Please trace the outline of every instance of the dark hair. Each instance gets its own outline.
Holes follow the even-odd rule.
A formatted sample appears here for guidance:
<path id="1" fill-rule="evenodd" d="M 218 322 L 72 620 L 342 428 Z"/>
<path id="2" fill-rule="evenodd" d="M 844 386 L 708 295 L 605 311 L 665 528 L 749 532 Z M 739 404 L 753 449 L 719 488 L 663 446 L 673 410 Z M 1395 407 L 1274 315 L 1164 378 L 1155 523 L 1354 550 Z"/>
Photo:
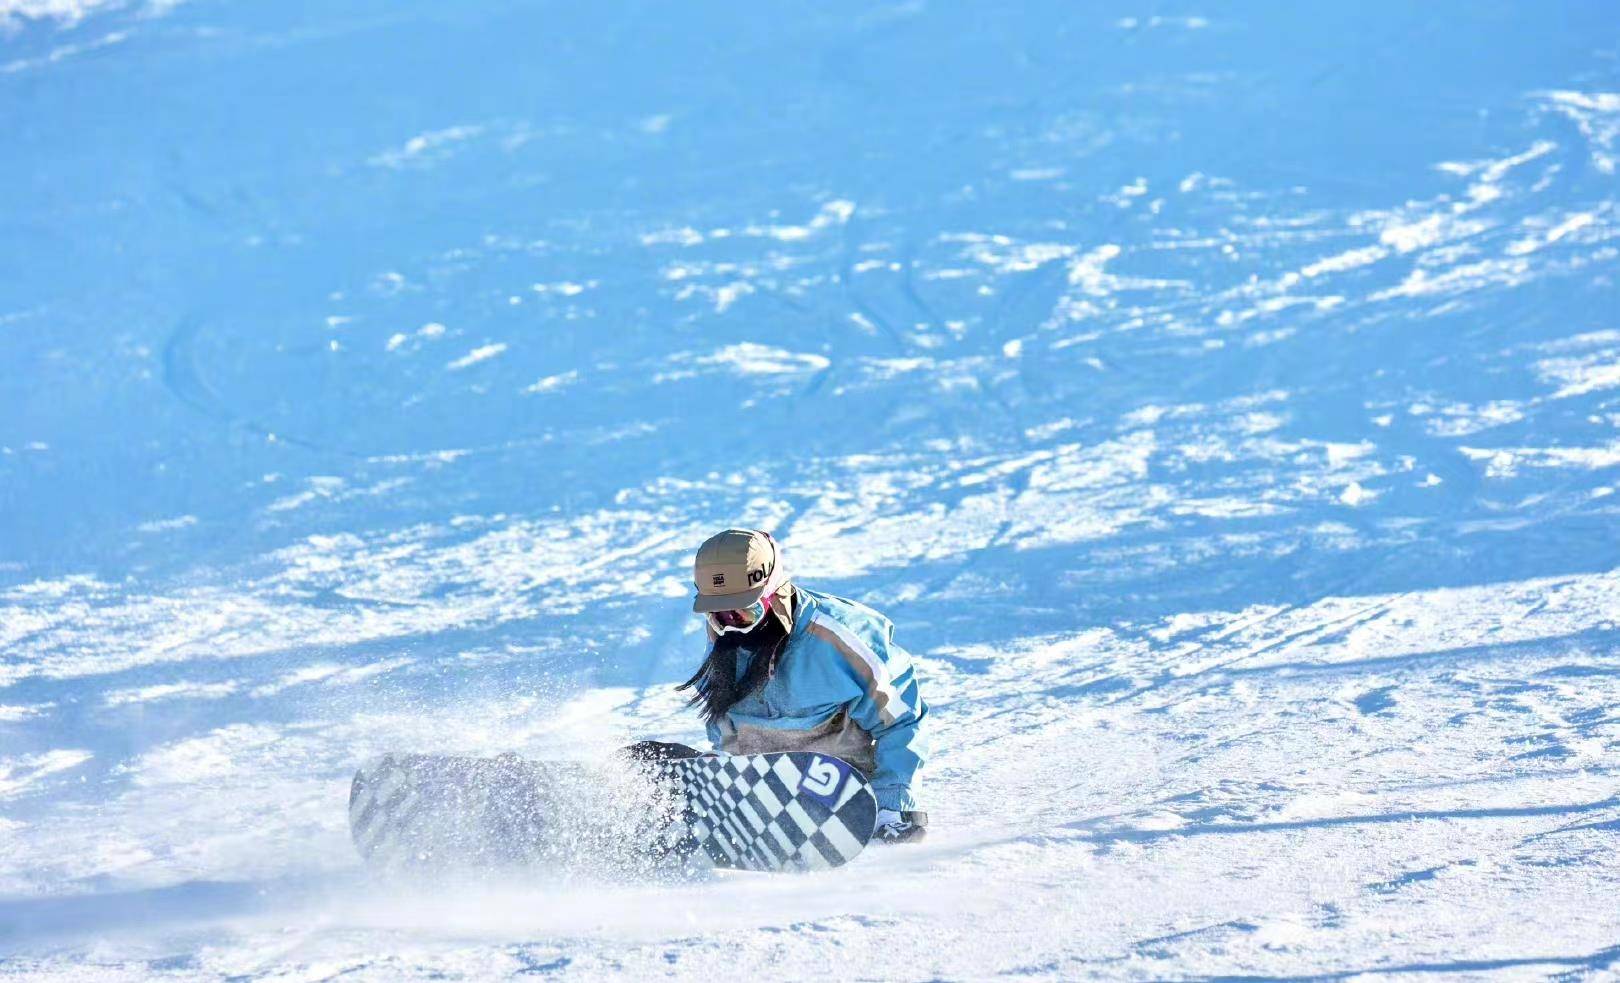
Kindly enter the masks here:
<path id="1" fill-rule="evenodd" d="M 704 661 L 693 676 L 678 687 L 677 691 L 692 689 L 694 694 L 688 699 L 688 707 L 696 707 L 706 723 L 715 724 L 740 701 L 762 688 L 774 673 L 788 633 L 776 617 L 769 617 L 751 632 L 722 634 L 715 639 Z M 737 673 L 739 656 L 746 656 L 749 660 L 744 676 L 738 680 Z"/>

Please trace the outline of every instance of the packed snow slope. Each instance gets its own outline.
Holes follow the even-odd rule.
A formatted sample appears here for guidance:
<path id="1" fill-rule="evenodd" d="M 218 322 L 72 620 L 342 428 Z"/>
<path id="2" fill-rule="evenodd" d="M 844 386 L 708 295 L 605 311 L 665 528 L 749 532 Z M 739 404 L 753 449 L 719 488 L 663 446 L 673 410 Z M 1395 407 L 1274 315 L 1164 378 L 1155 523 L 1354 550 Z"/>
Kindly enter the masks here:
<path id="1" fill-rule="evenodd" d="M 1612 977 L 1620 966 L 1620 39 L 1614 3 L 1227 2 L 768 4 L 0 0 L 0 978 L 378 979 L 499 976 L 873 979 L 1347 977 L 1357 974 Z M 591 759 L 631 737 L 698 738 L 672 687 L 702 655 L 687 599 L 691 555 L 706 533 L 736 522 L 778 530 L 802 582 L 878 605 L 922 664 L 936 750 L 922 791 L 935 831 L 923 846 L 870 853 L 833 875 L 628 884 L 548 877 L 418 893 L 368 879 L 348 842 L 344 804 L 351 769 L 385 748 Z"/>

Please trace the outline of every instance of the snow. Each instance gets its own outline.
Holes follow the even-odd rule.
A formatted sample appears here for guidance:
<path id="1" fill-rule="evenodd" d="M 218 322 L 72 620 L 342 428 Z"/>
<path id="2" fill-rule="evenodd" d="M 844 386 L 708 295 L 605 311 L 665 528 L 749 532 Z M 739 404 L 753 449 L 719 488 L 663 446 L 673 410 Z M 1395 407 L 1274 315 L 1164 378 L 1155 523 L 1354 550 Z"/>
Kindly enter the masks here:
<path id="1" fill-rule="evenodd" d="M 453 371 L 464 369 L 481 362 L 497 357 L 507 350 L 508 346 L 504 343 L 493 343 L 474 348 L 463 356 L 447 363 L 446 368 Z"/>
<path id="2" fill-rule="evenodd" d="M 776 5 L 757 19 L 702 5 L 626 16 L 603 7 L 404 3 L 382 14 L 233 3 L 0 0 L 0 104 L 7 108 L 0 288 L 0 979 L 852 978 L 1601 977 L 1620 971 L 1619 667 L 1620 216 L 1614 179 L 1620 101 L 1610 5 L 1448 7 L 1405 4 L 1203 5 Z M 702 628 L 686 609 L 691 553 L 709 531 L 740 522 L 774 529 L 804 583 L 867 600 L 893 617 L 931 699 L 934 751 L 919 792 L 934 825 L 924 844 L 866 853 L 841 873 L 646 884 L 539 873 L 428 889 L 374 881 L 348 842 L 345 794 L 357 764 L 392 749 L 591 760 L 632 739 L 702 740 L 676 685 L 701 656 Z"/>

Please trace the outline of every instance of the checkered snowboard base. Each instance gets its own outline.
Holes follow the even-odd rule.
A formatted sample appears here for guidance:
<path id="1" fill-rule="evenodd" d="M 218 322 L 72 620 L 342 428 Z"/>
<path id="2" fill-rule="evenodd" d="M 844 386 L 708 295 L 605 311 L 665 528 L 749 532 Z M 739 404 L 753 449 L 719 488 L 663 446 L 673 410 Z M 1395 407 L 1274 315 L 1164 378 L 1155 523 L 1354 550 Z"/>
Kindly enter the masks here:
<path id="1" fill-rule="evenodd" d="M 699 849 L 717 866 L 763 871 L 831 869 L 845 864 L 864 848 L 874 829 L 878 802 L 868 782 L 858 771 L 839 758 L 804 752 L 734 756 L 710 755 L 666 761 L 656 766 L 659 772 L 677 784 L 683 802 L 682 817 L 690 838 L 686 847 Z"/>
<path id="2" fill-rule="evenodd" d="M 671 866 L 715 866 L 762 871 L 830 869 L 848 862 L 867 844 L 875 824 L 876 799 L 864 776 L 839 758 L 802 752 L 739 756 L 710 755 L 657 762 L 617 779 L 631 787 L 604 788 L 602 776 L 577 766 L 528 761 L 512 755 L 481 759 L 392 753 L 356 773 L 351 786 L 349 814 L 352 837 L 361 856 L 374 867 L 396 870 L 607 866 L 623 871 Z"/>

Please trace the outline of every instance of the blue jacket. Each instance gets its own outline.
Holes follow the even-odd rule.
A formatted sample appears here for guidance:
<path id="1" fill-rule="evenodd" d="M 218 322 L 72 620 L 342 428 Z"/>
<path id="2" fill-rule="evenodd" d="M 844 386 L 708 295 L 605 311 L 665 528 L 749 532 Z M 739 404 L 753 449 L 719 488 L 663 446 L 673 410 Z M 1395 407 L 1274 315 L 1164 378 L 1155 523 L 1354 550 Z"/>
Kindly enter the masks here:
<path id="1" fill-rule="evenodd" d="M 793 627 L 778 658 L 776 673 L 759 689 L 741 700 L 707 731 L 716 749 L 735 754 L 807 750 L 839 756 L 857 767 L 871 779 L 881 809 L 914 810 L 916 775 L 926 756 L 921 726 L 927 715 L 912 657 L 892 640 L 893 624 L 864 604 L 798 587 L 792 617 Z M 739 679 L 747 668 L 746 663 L 738 665 Z"/>

